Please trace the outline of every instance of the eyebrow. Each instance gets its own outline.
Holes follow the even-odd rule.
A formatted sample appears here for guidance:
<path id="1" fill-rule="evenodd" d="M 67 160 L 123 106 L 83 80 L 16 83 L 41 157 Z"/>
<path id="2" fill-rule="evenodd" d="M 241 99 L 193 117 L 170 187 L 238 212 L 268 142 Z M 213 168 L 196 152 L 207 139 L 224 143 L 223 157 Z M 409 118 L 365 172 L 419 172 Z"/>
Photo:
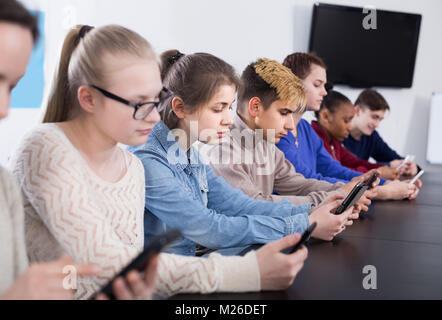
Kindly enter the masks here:
<path id="1" fill-rule="evenodd" d="M 145 95 L 139 95 L 135 97 L 135 99 L 145 101 L 152 99 L 157 99 L 159 96 L 162 90 L 162 87 L 154 97 L 153 97 Z"/>
<path id="2" fill-rule="evenodd" d="M 225 102 L 220 102 L 222 101 L 214 103 L 214 107 L 215 106 L 219 104 L 224 105 L 222 106 L 227 106 L 233 104 L 236 100 L 235 98 L 231 103 Z"/>

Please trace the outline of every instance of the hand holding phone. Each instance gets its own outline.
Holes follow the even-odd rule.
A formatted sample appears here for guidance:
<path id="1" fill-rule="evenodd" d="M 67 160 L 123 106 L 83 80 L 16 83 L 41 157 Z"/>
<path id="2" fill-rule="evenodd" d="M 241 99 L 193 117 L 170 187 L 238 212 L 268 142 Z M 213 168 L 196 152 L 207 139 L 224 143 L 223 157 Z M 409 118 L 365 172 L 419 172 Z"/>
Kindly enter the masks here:
<path id="1" fill-rule="evenodd" d="M 109 299 L 114 300 L 115 298 L 113 291 L 113 283 L 116 279 L 120 277 L 125 278 L 130 271 L 135 270 L 140 272 L 140 273 L 144 272 L 148 265 L 152 257 L 158 254 L 165 249 L 175 241 L 181 237 L 181 231 L 174 229 L 172 229 L 163 234 L 157 236 L 153 238 L 150 242 L 138 256 L 128 265 L 124 268 L 116 275 L 106 285 L 90 298 L 91 300 L 95 299 L 98 294 L 105 294 Z"/>
<path id="2" fill-rule="evenodd" d="M 341 214 L 345 211 L 350 207 L 356 204 L 368 188 L 369 187 L 367 184 L 359 182 L 359 183 L 355 185 L 355 186 L 339 206 L 339 207 L 334 210 L 330 211 L 334 214 L 337 215 Z"/>
<path id="3" fill-rule="evenodd" d="M 290 254 L 295 252 L 308 240 L 315 228 L 316 228 L 317 224 L 316 222 L 313 222 L 307 229 L 303 234 L 301 238 L 297 244 L 293 246 L 289 253 L 291 253 Z"/>

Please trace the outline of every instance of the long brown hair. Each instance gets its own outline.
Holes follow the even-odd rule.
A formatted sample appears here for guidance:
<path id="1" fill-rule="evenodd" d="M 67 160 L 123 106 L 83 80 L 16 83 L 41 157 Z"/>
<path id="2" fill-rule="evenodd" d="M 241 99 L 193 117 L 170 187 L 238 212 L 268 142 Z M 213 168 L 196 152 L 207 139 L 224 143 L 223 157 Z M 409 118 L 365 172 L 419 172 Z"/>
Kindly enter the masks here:
<path id="1" fill-rule="evenodd" d="M 144 59 L 157 59 L 149 42 L 135 32 L 118 25 L 109 25 L 98 28 L 84 28 L 88 26 L 77 25 L 69 31 L 64 41 L 58 69 L 55 76 L 43 122 L 61 122 L 70 120 L 76 117 L 81 109 L 78 102 L 77 95 L 78 88 L 83 85 L 93 84 L 98 85 L 105 83 L 105 72 L 112 66 L 106 66 L 104 56 L 109 55 L 129 55 L 138 57 Z"/>
<path id="2" fill-rule="evenodd" d="M 231 84 L 238 88 L 239 84 L 239 80 L 233 67 L 226 62 L 208 53 L 196 53 L 188 55 L 184 55 L 177 50 L 170 50 L 161 54 L 162 75 L 164 86 L 174 92 L 174 96 L 180 97 L 183 101 L 189 113 L 192 113 L 199 109 L 203 104 L 208 102 L 221 86 L 227 84 Z M 177 128 L 178 123 L 178 118 L 173 111 L 172 106 L 172 102 L 173 96 L 165 104 L 164 110 L 161 113 L 161 117 L 164 123 L 171 129 Z"/>

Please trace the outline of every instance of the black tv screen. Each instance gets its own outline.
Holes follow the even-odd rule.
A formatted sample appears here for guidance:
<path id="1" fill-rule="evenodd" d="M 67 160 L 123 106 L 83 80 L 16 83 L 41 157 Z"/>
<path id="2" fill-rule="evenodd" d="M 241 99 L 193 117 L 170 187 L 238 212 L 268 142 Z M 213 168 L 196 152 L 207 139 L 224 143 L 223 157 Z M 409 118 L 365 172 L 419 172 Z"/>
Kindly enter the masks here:
<path id="1" fill-rule="evenodd" d="M 380 10 L 376 10 L 376 20 L 367 17 L 370 13 L 373 18 L 373 11 L 363 12 L 363 8 L 316 3 L 314 6 L 311 29 L 309 51 L 314 52 L 324 60 L 328 69 L 328 81 L 334 84 L 345 84 L 354 87 L 395 87 L 408 88 L 412 86 L 415 63 L 422 15 Z"/>

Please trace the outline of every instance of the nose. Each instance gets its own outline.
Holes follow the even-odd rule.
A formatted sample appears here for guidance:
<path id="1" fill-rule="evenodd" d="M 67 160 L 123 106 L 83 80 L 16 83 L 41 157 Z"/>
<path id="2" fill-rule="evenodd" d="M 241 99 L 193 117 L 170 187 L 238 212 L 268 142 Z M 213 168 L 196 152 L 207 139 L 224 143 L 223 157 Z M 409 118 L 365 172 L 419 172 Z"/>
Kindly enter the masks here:
<path id="1" fill-rule="evenodd" d="M 233 118 L 230 110 L 228 108 L 226 113 L 225 111 L 222 121 L 222 124 L 228 126 L 229 126 L 233 125 Z"/>
<path id="2" fill-rule="evenodd" d="M 160 121 L 161 119 L 160 115 L 157 109 L 155 107 L 143 120 L 146 122 L 152 123 L 156 123 Z"/>
<path id="3" fill-rule="evenodd" d="M 286 117 L 285 125 L 285 129 L 288 131 L 290 131 L 294 129 L 294 120 L 292 115 L 291 114 Z"/>

